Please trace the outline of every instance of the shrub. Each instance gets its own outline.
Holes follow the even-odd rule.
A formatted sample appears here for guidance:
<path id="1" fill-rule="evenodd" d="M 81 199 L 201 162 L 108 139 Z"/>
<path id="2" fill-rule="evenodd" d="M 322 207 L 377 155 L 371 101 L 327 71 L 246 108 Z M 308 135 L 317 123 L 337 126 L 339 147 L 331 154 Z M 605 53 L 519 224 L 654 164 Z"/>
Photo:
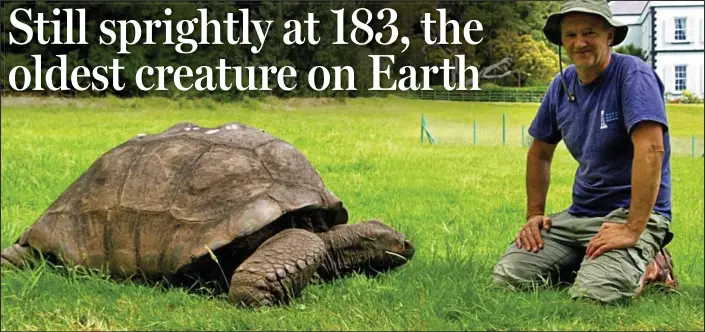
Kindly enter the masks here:
<path id="1" fill-rule="evenodd" d="M 698 96 L 687 90 L 684 90 L 681 97 L 680 98 L 680 103 L 685 104 L 703 104 L 703 99 Z"/>

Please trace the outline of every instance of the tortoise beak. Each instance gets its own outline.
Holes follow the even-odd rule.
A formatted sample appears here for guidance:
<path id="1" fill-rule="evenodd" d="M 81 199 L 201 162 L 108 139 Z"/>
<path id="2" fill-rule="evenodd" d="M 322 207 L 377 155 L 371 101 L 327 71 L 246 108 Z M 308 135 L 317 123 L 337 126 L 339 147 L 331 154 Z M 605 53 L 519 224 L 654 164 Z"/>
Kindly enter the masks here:
<path id="1" fill-rule="evenodd" d="M 404 249 L 401 254 L 401 255 L 407 259 L 407 260 L 412 258 L 415 252 L 415 250 L 413 246 L 410 241 L 406 240 L 405 239 L 404 245 Z"/>

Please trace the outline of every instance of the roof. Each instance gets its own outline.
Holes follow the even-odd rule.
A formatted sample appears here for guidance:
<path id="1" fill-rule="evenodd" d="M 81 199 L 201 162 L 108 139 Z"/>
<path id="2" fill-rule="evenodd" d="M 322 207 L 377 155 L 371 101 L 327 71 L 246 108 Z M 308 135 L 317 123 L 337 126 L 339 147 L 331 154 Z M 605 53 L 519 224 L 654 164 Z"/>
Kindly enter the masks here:
<path id="1" fill-rule="evenodd" d="M 648 2 L 649 1 L 610 1 L 609 5 L 612 11 L 613 15 L 638 15 L 642 13 L 644 9 Z"/>

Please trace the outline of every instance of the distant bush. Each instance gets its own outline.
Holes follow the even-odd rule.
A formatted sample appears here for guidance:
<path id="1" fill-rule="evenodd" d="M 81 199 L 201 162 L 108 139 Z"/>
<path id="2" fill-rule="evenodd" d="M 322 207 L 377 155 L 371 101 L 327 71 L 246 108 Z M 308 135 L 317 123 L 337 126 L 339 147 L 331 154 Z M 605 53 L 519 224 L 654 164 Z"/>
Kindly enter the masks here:
<path id="1" fill-rule="evenodd" d="M 547 90 L 549 84 L 539 84 L 519 87 L 515 86 L 505 86 L 501 85 L 491 82 L 480 83 L 479 87 L 483 91 L 488 91 L 492 90 L 497 91 L 497 90 L 506 91 L 527 91 L 532 90 L 534 91 L 539 90 L 543 91 Z M 443 91 L 446 89 L 442 86 L 431 86 L 435 90 Z"/>
<path id="2" fill-rule="evenodd" d="M 481 82 L 480 87 L 482 90 L 489 89 L 493 89 L 500 88 L 500 86 L 496 84 L 491 82 L 486 82 L 488 83 L 482 83 Z"/>
<path id="3" fill-rule="evenodd" d="M 698 96 L 687 90 L 684 90 L 681 97 L 679 98 L 679 102 L 683 104 L 703 104 L 703 99 Z"/>

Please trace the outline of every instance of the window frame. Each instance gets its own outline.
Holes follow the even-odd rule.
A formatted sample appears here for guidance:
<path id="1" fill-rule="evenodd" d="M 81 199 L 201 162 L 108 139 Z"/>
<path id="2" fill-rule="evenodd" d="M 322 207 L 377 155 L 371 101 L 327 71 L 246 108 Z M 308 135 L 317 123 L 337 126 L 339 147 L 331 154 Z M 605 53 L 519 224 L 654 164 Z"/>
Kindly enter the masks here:
<path id="1" fill-rule="evenodd" d="M 675 64 L 674 67 L 674 90 L 677 92 L 681 92 L 687 89 L 687 70 L 688 64 Z M 679 72 L 682 75 L 679 78 Z"/>
<path id="2" fill-rule="evenodd" d="M 677 16 L 679 17 L 674 17 L 673 25 L 673 41 L 677 43 L 688 42 L 687 29 L 687 17 L 683 16 Z M 682 39 L 679 39 L 679 32 L 682 33 Z M 678 25 L 679 21 L 683 23 L 680 26 Z"/>

